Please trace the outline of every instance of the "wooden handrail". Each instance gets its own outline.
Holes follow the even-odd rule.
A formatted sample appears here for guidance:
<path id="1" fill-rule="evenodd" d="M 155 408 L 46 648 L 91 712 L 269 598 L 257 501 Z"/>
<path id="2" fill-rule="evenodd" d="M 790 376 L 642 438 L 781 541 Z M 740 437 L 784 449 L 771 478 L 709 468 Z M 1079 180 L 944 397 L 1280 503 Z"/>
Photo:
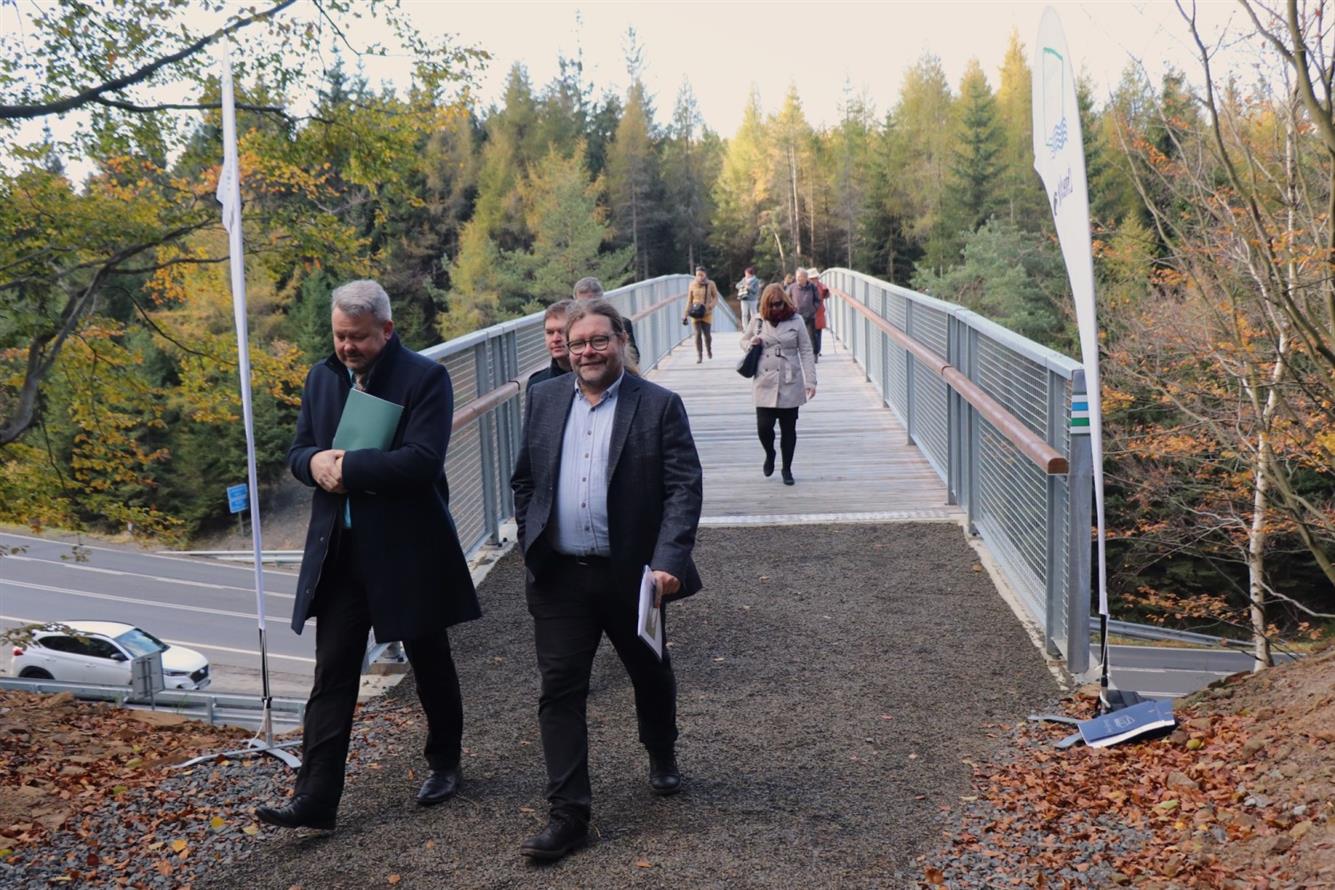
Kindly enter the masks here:
<path id="1" fill-rule="evenodd" d="M 477 398 L 455 412 L 452 421 L 452 432 L 457 432 L 479 419 L 489 411 L 520 394 L 529 377 L 548 366 L 548 360 L 521 373 L 517 378 L 507 381 L 500 386 Z M 651 306 L 632 316 L 632 321 L 639 321 L 664 307 L 681 299 L 684 294 L 677 294 Z"/>
<path id="2" fill-rule="evenodd" d="M 1068 460 L 997 401 L 945 359 L 923 344 L 916 341 L 843 291 L 831 286 L 830 292 L 848 301 L 850 306 L 860 313 L 953 389 L 1004 435 L 1015 447 L 1048 475 L 1063 475 L 1069 472 Z"/>

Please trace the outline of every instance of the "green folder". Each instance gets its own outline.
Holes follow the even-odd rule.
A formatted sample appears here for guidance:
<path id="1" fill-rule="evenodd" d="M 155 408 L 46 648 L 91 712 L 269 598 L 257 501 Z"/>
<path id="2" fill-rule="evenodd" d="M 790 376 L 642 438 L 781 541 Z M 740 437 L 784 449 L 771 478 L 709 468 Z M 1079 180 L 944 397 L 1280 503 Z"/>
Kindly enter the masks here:
<path id="1" fill-rule="evenodd" d="M 401 406 L 358 390 L 354 389 L 349 392 L 332 445 L 333 448 L 348 451 L 371 448 L 385 450 L 390 446 L 403 409 Z"/>

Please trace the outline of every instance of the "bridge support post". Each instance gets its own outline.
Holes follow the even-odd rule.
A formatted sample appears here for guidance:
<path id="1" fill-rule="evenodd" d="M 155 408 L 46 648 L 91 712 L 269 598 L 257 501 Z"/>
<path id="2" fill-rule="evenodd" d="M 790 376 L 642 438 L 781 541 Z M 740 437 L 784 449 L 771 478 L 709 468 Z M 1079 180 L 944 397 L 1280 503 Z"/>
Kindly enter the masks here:
<path id="1" fill-rule="evenodd" d="M 479 419 L 479 445 L 483 503 L 483 521 L 488 541 L 498 544 L 499 514 L 499 505 L 497 501 L 498 484 L 495 442 L 498 426 L 490 411 Z M 495 372 L 499 350 L 495 344 L 484 341 L 475 352 L 475 361 L 477 388 L 479 394 L 491 391 L 498 385 Z"/>
<path id="2" fill-rule="evenodd" d="M 1090 669 L 1089 620 L 1091 596 L 1091 530 L 1093 526 L 1093 489 L 1092 452 L 1089 434 L 1070 434 L 1069 473 L 1067 477 L 1068 528 L 1067 625 L 1065 631 L 1067 642 L 1067 668 L 1073 674 L 1082 674 Z M 1085 396 L 1087 392 L 1083 369 L 1074 372 L 1071 381 L 1071 397 Z M 1067 404 L 1065 414 L 1069 424 L 1070 408 Z"/>

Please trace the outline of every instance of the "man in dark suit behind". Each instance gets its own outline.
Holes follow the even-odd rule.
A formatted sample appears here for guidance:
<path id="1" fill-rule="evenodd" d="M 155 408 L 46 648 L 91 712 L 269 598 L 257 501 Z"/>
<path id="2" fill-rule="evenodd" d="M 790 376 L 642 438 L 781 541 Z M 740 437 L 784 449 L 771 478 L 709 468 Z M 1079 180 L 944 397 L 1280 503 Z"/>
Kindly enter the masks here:
<path id="1" fill-rule="evenodd" d="M 571 372 L 570 360 L 565 344 L 565 326 L 568 309 L 573 305 L 573 300 L 562 300 L 548 306 L 543 313 L 544 331 L 544 344 L 547 348 L 550 359 L 548 366 L 533 373 L 528 379 L 527 386 L 531 387 L 538 383 Z"/>
<path id="2" fill-rule="evenodd" d="M 303 726 L 303 762 L 292 799 L 285 805 L 258 807 L 258 818 L 275 826 L 332 829 L 344 782 L 344 771 L 368 634 L 373 628 L 378 642 L 404 641 L 428 724 L 425 755 L 431 770 L 416 799 L 425 806 L 446 800 L 458 789 L 463 717 L 460 690 L 445 628 L 480 616 L 479 604 L 448 507 L 449 494 L 444 466 L 453 420 L 453 392 L 446 368 L 405 348 L 394 333 L 388 296 L 375 281 L 363 280 L 343 285 L 331 294 L 334 354 L 309 371 L 288 464 L 295 477 L 314 489 L 309 527 L 293 611 L 292 629 L 300 635 L 307 618 L 317 617 L 315 678 Z M 346 401 L 354 388 L 404 407 L 389 447 L 343 451 L 331 447 Z"/>
<path id="3" fill-rule="evenodd" d="M 528 391 L 523 438 L 512 479 L 519 539 L 528 571 L 526 598 L 535 623 L 535 640 L 542 683 L 539 717 L 548 777 L 549 822 L 545 830 L 523 842 L 520 852 L 537 859 L 556 860 L 586 842 L 591 805 L 585 710 L 592 664 L 603 633 L 609 637 L 633 682 L 640 740 L 649 752 L 649 785 L 658 794 L 674 794 L 682 782 L 676 763 L 676 684 L 667 648 L 661 660 L 637 633 L 638 592 L 645 565 L 653 571 L 661 617 L 663 602 L 696 593 L 702 585 L 691 557 L 702 504 L 702 471 L 683 404 L 677 395 L 625 371 L 628 342 L 622 317 L 606 300 L 576 302 L 567 315 L 567 346 L 575 373 L 540 383 Z"/>

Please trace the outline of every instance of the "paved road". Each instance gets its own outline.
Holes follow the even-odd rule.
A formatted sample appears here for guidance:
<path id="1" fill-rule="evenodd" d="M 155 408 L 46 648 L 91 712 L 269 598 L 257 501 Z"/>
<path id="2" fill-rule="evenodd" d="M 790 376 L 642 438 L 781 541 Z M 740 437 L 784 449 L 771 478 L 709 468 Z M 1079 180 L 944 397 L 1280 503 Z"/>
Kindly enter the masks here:
<path id="1" fill-rule="evenodd" d="M 249 566 L 154 554 L 129 546 L 85 545 L 80 550 L 85 559 L 75 559 L 70 541 L 0 532 L 1 546 L 27 548 L 21 553 L 0 557 L 0 625 L 7 627 L 39 620 L 115 620 L 136 624 L 168 642 L 196 648 L 208 657 L 215 672 L 211 691 L 254 692 L 259 690 L 259 662 L 253 570 Z M 288 627 L 296 582 L 295 570 L 265 570 L 264 575 L 272 688 L 275 695 L 304 697 L 309 691 L 313 668 L 314 632 L 310 630 L 298 638 Z M 11 654 L 6 649 L 2 662 L 7 670 Z"/>

